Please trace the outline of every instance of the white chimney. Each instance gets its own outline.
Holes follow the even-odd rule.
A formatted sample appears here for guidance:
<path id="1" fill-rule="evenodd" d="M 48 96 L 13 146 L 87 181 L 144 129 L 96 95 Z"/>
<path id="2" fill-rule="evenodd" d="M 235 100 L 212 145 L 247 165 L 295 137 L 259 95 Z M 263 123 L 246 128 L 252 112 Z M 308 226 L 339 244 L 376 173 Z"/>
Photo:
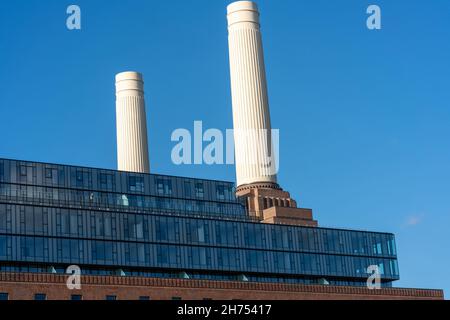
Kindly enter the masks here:
<path id="1" fill-rule="evenodd" d="M 117 134 L 117 148 L 118 170 L 123 171 L 145 173 L 149 173 L 149 166 L 148 143 L 145 105 L 142 74 L 135 72 L 123 72 L 116 75 L 116 112 Z"/>
<path id="2" fill-rule="evenodd" d="M 256 4 L 250 1 L 237 1 L 227 6 L 229 52 L 232 100 L 234 131 L 237 185 L 241 187 L 245 185 L 260 183 L 277 186 L 277 178 L 275 168 L 275 161 L 271 136 L 271 126 L 265 69 L 258 8 Z"/>

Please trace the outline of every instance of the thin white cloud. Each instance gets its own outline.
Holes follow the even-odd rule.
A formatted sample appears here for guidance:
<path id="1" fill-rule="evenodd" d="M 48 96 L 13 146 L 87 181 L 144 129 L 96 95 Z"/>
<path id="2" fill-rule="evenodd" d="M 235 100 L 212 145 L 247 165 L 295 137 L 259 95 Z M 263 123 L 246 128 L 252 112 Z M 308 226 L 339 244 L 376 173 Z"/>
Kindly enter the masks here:
<path id="1" fill-rule="evenodd" d="M 407 227 L 411 227 L 415 226 L 419 224 L 423 221 L 423 215 L 412 215 L 408 217 L 407 217 L 406 221 L 404 225 Z"/>

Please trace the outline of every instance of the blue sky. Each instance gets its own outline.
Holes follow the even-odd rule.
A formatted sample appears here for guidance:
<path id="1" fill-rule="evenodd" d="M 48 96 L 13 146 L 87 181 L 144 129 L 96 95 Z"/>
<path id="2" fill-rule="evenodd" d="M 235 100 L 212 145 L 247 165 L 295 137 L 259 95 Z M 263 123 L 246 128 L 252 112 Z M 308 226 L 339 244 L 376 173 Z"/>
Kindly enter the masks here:
<path id="1" fill-rule="evenodd" d="M 280 128 L 281 147 L 279 182 L 304 207 L 313 208 L 315 216 L 323 226 L 389 231 L 396 234 L 401 278 L 396 286 L 442 288 L 449 292 L 450 228 L 450 2 L 446 0 L 424 1 L 344 0 L 336 1 L 314 0 L 259 0 L 273 128 Z M 192 129 L 194 120 L 202 120 L 205 128 L 232 128 L 225 7 L 231 1 L 209 0 L 180 1 L 97 1 L 77 0 L 73 2 L 82 8 L 82 30 L 70 32 L 66 27 L 66 8 L 72 1 L 0 1 L 0 157 L 111 168 L 116 166 L 114 75 L 120 71 L 135 70 L 144 73 L 149 133 L 151 167 L 153 172 L 229 180 L 234 180 L 234 166 L 177 166 L 171 163 L 170 153 L 174 143 L 169 140 L 175 128 Z M 366 8 L 371 4 L 380 5 L 382 12 L 382 30 L 370 32 L 366 27 Z"/>

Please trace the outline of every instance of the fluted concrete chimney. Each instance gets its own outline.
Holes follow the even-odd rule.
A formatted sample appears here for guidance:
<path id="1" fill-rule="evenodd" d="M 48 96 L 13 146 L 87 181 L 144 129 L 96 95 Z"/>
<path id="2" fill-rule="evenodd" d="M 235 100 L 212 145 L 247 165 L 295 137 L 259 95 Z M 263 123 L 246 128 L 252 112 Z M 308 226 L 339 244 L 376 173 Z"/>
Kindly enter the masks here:
<path id="1" fill-rule="evenodd" d="M 273 186 L 278 189 L 275 161 L 271 136 L 271 126 L 265 69 L 258 8 L 256 4 L 250 1 L 237 1 L 227 6 L 229 53 L 233 115 L 235 148 L 237 188 L 244 186 L 261 183 L 266 187 Z"/>
<path id="2" fill-rule="evenodd" d="M 118 170 L 123 171 L 145 173 L 149 173 L 149 166 L 148 143 L 145 105 L 142 74 L 135 72 L 123 72 L 116 75 L 116 111 L 117 133 L 117 148 Z"/>
<path id="3" fill-rule="evenodd" d="M 235 148 L 236 172 L 237 183 L 236 194 L 240 199 L 245 199 L 248 215 L 258 217 L 263 223 L 276 223 L 300 225 L 317 226 L 317 221 L 313 220 L 312 210 L 297 208 L 297 202 L 291 198 L 289 192 L 283 190 L 277 183 L 277 167 L 275 156 L 274 139 L 272 141 L 271 126 L 265 68 L 259 20 L 259 13 L 257 5 L 250 1 L 238 1 L 230 4 L 227 8 L 229 51 L 231 83 L 233 115 Z"/>

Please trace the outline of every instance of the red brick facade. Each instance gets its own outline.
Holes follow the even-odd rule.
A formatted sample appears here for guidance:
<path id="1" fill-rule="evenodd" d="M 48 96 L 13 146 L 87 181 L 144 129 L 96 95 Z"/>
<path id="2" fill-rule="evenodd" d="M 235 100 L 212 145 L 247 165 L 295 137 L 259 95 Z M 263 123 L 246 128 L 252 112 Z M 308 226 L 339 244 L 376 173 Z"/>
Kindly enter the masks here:
<path id="1" fill-rule="evenodd" d="M 390 288 L 385 288 L 378 290 L 371 290 L 361 287 L 328 286 L 310 285 L 242 282 L 202 280 L 170 279 L 109 276 L 81 276 L 81 290 L 69 290 L 66 285 L 68 276 L 54 274 L 0 273 L 0 293 L 8 293 L 10 300 L 22 300 L 33 299 L 35 294 L 40 293 L 46 294 L 48 300 L 70 300 L 72 295 L 82 295 L 84 300 L 104 300 L 107 295 L 115 295 L 120 300 L 137 300 L 141 296 L 147 296 L 151 299 L 171 299 L 175 297 L 187 300 L 199 300 L 203 299 L 226 300 L 232 299 L 251 300 L 265 299 L 270 300 L 282 299 L 287 300 L 316 299 L 354 299 L 425 299 L 440 300 L 444 298 L 442 290 Z"/>

